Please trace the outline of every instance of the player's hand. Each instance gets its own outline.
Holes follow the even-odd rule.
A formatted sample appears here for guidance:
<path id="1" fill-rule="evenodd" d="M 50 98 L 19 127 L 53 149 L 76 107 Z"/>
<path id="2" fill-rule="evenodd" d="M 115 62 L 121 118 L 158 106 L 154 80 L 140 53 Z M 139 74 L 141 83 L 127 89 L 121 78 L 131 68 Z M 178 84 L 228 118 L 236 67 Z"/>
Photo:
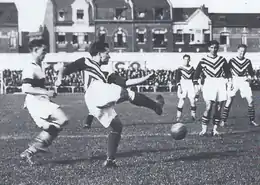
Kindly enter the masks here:
<path id="1" fill-rule="evenodd" d="M 181 94 L 183 93 L 182 87 L 179 85 L 178 88 L 178 93 Z"/>
<path id="2" fill-rule="evenodd" d="M 234 89 L 233 83 L 232 82 L 228 82 L 227 85 L 227 89 L 231 91 Z"/>

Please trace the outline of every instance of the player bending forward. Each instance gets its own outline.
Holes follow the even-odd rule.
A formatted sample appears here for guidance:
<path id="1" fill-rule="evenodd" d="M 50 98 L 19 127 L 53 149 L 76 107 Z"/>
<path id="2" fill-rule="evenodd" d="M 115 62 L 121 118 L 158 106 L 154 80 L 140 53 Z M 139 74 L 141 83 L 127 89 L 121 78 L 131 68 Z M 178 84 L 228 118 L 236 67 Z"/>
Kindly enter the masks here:
<path id="1" fill-rule="evenodd" d="M 245 57 L 247 46 L 243 44 L 242 44 L 238 46 L 238 56 L 231 59 L 230 58 L 229 65 L 232 73 L 233 79 L 233 86 L 234 88 L 228 92 L 227 96 L 228 94 L 227 100 L 224 107 L 222 115 L 222 119 L 221 126 L 223 126 L 226 124 L 232 103 L 237 92 L 239 89 L 241 97 L 246 99 L 248 104 L 248 114 L 250 122 L 251 125 L 255 126 L 259 126 L 255 121 L 255 111 L 252 92 L 250 85 L 250 81 L 254 79 L 254 73 L 251 61 Z M 248 76 L 247 74 L 249 74 L 249 78 Z"/>
<path id="2" fill-rule="evenodd" d="M 155 75 L 152 73 L 150 74 L 140 78 L 130 79 L 127 80 L 123 78 L 117 74 L 101 68 L 107 79 L 108 83 L 113 83 L 120 86 L 124 88 L 128 88 L 136 85 L 141 84 L 147 80 L 153 77 Z M 89 113 L 87 117 L 84 119 L 83 124 L 83 128 L 85 128 L 90 129 L 92 125 L 94 117 L 94 116 Z M 107 65 L 103 65 L 100 67 L 105 66 Z M 119 83 L 120 82 L 122 83 Z M 131 101 L 130 102 L 131 104 Z"/>
<path id="3" fill-rule="evenodd" d="M 187 97 L 189 98 L 191 106 L 191 116 L 193 120 L 193 122 L 196 118 L 196 106 L 195 104 L 196 100 L 195 100 L 198 89 L 196 91 L 194 86 L 193 79 L 195 70 L 190 64 L 190 56 L 188 55 L 183 55 L 184 65 L 178 68 L 177 72 L 176 73 L 176 81 L 178 89 L 177 93 L 179 100 L 177 107 L 177 122 L 179 122 L 181 118 L 182 114 L 183 107 L 186 96 Z"/>
<path id="4" fill-rule="evenodd" d="M 112 83 L 110 85 L 99 67 L 103 64 L 107 64 L 110 58 L 109 53 L 109 49 L 107 44 L 100 42 L 94 42 L 91 46 L 89 52 L 93 59 L 85 58 L 81 58 L 63 68 L 59 73 L 58 78 L 55 85 L 60 85 L 62 79 L 64 75 L 70 74 L 76 71 L 84 70 L 86 75 L 88 76 L 88 81 L 85 88 L 85 101 L 91 115 L 97 118 L 102 125 L 106 128 L 110 127 L 111 131 L 108 137 L 108 145 L 107 158 L 103 165 L 106 167 L 116 167 L 115 156 L 121 138 L 122 128 L 122 124 L 115 111 L 114 106 L 119 103 L 126 101 L 130 101 L 134 104 L 138 106 L 143 106 L 153 110 L 159 115 L 161 115 L 163 110 L 164 100 L 162 96 L 157 96 L 156 102 L 142 94 L 134 92 L 130 90 L 120 87 L 125 85 L 125 81 L 121 81 L 121 79 L 114 79 L 114 81 L 118 81 L 116 84 Z M 115 85 L 123 83 L 121 86 Z"/>
<path id="5" fill-rule="evenodd" d="M 53 140 L 57 137 L 63 126 L 68 123 L 68 119 L 64 113 L 60 108 L 60 106 L 52 102 L 50 98 L 55 96 L 54 91 L 47 91 L 44 86 L 45 80 L 45 73 L 42 67 L 42 62 L 46 54 L 46 48 L 44 44 L 43 40 L 32 40 L 29 44 L 29 48 L 32 55 L 32 61 L 24 68 L 23 73 L 23 82 L 22 89 L 25 94 L 26 92 L 25 106 L 38 127 L 42 129 L 38 136 L 29 144 L 29 148 L 22 152 L 20 156 L 24 159 L 28 161 L 32 165 L 33 163 L 32 158 L 36 153 L 48 151 L 48 146 L 50 146 Z"/>
<path id="6" fill-rule="evenodd" d="M 227 81 L 224 78 L 228 79 L 228 88 L 232 87 L 231 77 L 231 73 L 228 66 L 227 62 L 225 58 L 217 55 L 219 47 L 219 43 L 214 40 L 209 42 L 208 49 L 209 49 L 209 53 L 206 57 L 202 58 L 197 67 L 195 72 L 194 79 L 195 83 L 199 78 L 202 72 L 205 76 L 205 81 L 203 87 L 202 86 L 203 97 L 206 104 L 206 109 L 204 112 L 202 119 L 202 131 L 198 134 L 202 136 L 206 134 L 207 130 L 207 126 L 210 120 L 211 111 L 215 102 L 213 121 L 213 126 L 212 135 L 215 136 L 220 135 L 217 129 L 220 122 L 221 114 L 221 108 L 223 103 L 226 99 L 226 85 Z"/>

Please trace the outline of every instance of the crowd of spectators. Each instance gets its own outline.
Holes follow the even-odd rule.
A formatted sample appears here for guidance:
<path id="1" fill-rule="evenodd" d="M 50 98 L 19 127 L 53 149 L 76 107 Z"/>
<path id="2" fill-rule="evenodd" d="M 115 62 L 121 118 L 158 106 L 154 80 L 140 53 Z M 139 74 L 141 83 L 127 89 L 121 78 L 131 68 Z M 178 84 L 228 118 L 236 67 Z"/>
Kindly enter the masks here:
<path id="1" fill-rule="evenodd" d="M 129 68 L 131 69 L 120 69 L 115 72 L 126 79 L 140 78 L 151 73 L 155 73 L 155 78 L 149 80 L 137 87 L 130 87 L 136 91 L 150 92 L 157 91 L 161 92 L 164 91 L 175 91 L 176 89 L 175 75 L 175 71 L 165 70 L 138 70 Z M 62 85 L 58 90 L 58 92 L 84 92 L 84 74 L 81 72 L 77 72 L 65 77 L 63 80 Z M 21 92 L 22 78 L 22 72 L 20 69 L 19 71 L 3 70 L 3 76 L 4 88 L 7 94 L 8 93 Z M 57 73 L 52 66 L 45 69 L 46 79 L 46 86 L 50 88 L 54 88 L 54 83 L 57 77 Z M 260 90 L 260 69 L 255 71 L 256 73 L 257 80 L 252 83 L 252 87 L 256 90 Z"/>

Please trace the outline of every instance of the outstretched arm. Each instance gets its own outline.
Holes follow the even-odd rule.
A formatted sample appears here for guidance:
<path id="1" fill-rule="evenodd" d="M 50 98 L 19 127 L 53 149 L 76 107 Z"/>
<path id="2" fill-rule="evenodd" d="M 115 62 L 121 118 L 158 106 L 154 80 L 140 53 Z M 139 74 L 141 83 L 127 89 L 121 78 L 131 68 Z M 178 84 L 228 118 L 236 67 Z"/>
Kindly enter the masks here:
<path id="1" fill-rule="evenodd" d="M 65 76 L 76 72 L 79 71 L 85 70 L 87 67 L 86 63 L 85 62 L 86 59 L 83 57 L 65 66 L 62 66 L 58 71 L 57 79 L 55 83 L 56 86 L 60 86 L 61 84 L 62 78 Z"/>
<path id="2" fill-rule="evenodd" d="M 143 77 L 139 78 L 132 79 L 128 79 L 126 82 L 126 86 L 129 87 L 127 86 L 132 86 L 141 84 L 149 79 L 155 75 L 151 73 L 152 74 L 149 74 Z"/>
<path id="3" fill-rule="evenodd" d="M 113 83 L 125 88 L 131 86 L 137 85 L 142 83 L 144 82 L 153 76 L 155 74 L 150 74 L 140 78 L 130 79 L 127 80 L 118 75 L 113 73 L 114 74 L 109 75 L 108 80 L 109 83 Z"/>

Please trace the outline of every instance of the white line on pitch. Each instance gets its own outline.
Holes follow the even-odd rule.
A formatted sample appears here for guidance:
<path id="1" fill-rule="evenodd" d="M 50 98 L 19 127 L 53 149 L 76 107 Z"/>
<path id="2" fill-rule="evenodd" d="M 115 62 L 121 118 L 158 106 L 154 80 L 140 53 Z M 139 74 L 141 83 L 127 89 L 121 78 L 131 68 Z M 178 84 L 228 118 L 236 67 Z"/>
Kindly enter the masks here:
<path id="1" fill-rule="evenodd" d="M 155 133 L 153 134 L 130 134 L 122 135 L 123 138 L 142 137 L 169 137 L 170 135 L 171 134 Z M 107 134 L 96 134 L 94 135 L 61 135 L 58 137 L 63 138 L 99 138 L 107 138 Z M 31 139 L 32 137 L 32 135 L 2 135 L 1 137 L 0 135 L 0 140 L 16 140 Z M 235 131 L 224 133 L 225 134 L 236 134 L 247 133 L 252 132 L 249 130 L 244 130 L 240 131 Z M 198 132 L 189 132 L 188 135 L 198 135 Z"/>

